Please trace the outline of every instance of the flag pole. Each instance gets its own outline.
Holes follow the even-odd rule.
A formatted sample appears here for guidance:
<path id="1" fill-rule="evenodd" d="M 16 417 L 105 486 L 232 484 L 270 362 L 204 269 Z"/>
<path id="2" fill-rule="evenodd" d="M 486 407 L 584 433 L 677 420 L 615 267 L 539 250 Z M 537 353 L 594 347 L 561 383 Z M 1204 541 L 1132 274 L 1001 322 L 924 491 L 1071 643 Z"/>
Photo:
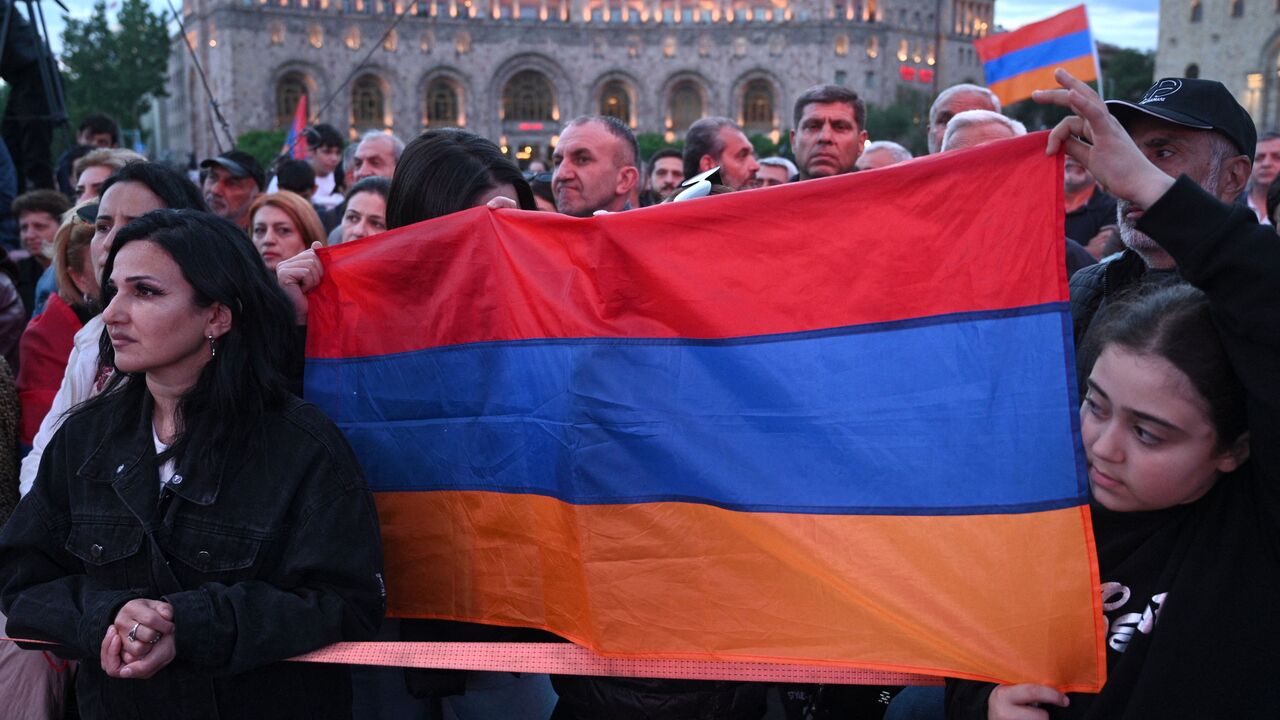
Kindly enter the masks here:
<path id="1" fill-rule="evenodd" d="M 1093 57 L 1097 79 L 1097 91 L 1100 98 L 1106 100 L 1105 94 L 1103 76 L 1100 61 L 1100 55 L 1097 40 L 1093 33 L 1091 20 L 1088 19 L 1088 11 L 1087 6 L 1083 6 L 1089 30 L 1089 36 L 1092 47 Z"/>

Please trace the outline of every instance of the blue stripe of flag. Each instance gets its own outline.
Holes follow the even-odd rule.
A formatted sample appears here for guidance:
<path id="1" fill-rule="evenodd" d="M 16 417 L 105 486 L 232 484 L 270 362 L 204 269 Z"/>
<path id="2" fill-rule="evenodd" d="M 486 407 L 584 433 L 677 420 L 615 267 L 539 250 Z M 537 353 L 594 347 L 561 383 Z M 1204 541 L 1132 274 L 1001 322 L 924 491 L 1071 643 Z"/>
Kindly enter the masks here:
<path id="1" fill-rule="evenodd" d="M 376 491 L 476 490 L 541 494 L 584 505 L 684 500 L 740 510 L 849 514 L 969 514 L 1030 511 L 1080 504 L 1087 488 L 1080 459 L 1069 317 L 1061 302 L 1037 308 L 960 315 L 815 332 L 713 341 L 605 338 L 478 343 L 369 358 L 307 361 L 307 396 L 338 422 L 352 443 Z"/>
<path id="2" fill-rule="evenodd" d="M 1026 72 L 1092 54 L 1094 50 L 1090 31 L 1087 29 L 1024 48 L 985 62 L 984 67 L 985 83 L 990 85 Z"/>

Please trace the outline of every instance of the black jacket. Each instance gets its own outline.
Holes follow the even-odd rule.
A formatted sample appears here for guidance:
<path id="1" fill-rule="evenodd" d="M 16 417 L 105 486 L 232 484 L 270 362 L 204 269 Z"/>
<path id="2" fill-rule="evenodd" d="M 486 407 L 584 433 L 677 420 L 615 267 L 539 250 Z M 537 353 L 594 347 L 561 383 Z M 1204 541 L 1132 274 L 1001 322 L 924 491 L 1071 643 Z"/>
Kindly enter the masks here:
<path id="1" fill-rule="evenodd" d="M 1247 392 L 1251 458 L 1235 472 L 1219 478 L 1211 490 L 1196 502 L 1148 513 L 1114 513 L 1095 506 L 1093 516 L 1107 622 L 1108 681 L 1099 695 L 1073 695 L 1069 709 L 1044 708 L 1052 718 L 1106 719 L 1280 717 L 1280 685 L 1274 681 L 1274 669 L 1280 666 L 1280 618 L 1275 611 L 1275 597 L 1280 594 L 1280 246 L 1271 227 L 1259 226 L 1250 210 L 1218 202 L 1185 176 L 1140 219 L 1138 227 L 1170 252 L 1186 280 L 1208 294 L 1214 321 L 1235 370 Z M 986 718 L 991 684 L 948 681 L 949 718 Z"/>
<path id="2" fill-rule="evenodd" d="M 1077 349 L 1081 346 L 1084 337 L 1095 316 L 1111 301 L 1124 292 L 1142 281 L 1148 270 L 1144 261 L 1136 252 L 1127 249 L 1117 257 L 1084 268 L 1071 275 L 1069 280 L 1070 306 L 1073 322 L 1073 335 Z"/>
<path id="3" fill-rule="evenodd" d="M 162 494 L 147 407 L 137 428 L 112 430 L 126 410 L 119 395 L 115 400 L 71 416 L 50 442 L 34 486 L 0 533 L 0 604 L 8 618 L 8 635 L 56 642 L 62 655 L 83 660 L 77 681 L 80 712 L 84 718 L 350 717 L 350 681 L 345 666 L 278 662 L 337 641 L 372 638 L 384 611 L 379 527 L 373 503 L 348 444 L 333 424 L 314 407 L 292 397 L 283 410 L 265 415 L 255 448 L 236 448 L 210 469 L 183 462 Z M 173 605 L 178 659 L 147 681 L 106 678 L 98 662 L 101 640 L 121 606 L 133 598 L 162 598 Z"/>
<path id="4" fill-rule="evenodd" d="M 1096 186 L 1088 201 L 1083 205 L 1065 215 L 1065 235 L 1083 245 L 1087 244 L 1105 225 L 1113 225 L 1117 224 L 1116 199 Z"/>

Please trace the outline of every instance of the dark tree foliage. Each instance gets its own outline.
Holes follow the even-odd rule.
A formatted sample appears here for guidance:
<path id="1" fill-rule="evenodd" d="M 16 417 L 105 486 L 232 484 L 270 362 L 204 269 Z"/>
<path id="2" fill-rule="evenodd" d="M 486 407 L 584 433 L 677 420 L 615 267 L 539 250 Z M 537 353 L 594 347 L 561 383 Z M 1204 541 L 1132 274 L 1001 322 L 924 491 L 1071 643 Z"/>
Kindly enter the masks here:
<path id="1" fill-rule="evenodd" d="M 69 113 L 74 124 L 85 115 L 93 111 L 109 113 L 125 129 L 140 127 L 140 119 L 150 108 L 150 97 L 164 97 L 169 49 L 169 36 L 163 16 L 151 11 L 145 0 L 123 0 L 113 28 L 108 18 L 105 0 L 98 0 L 89 18 L 82 20 L 64 16 L 63 51 L 60 59 L 65 71 L 65 91 Z"/>
<path id="2" fill-rule="evenodd" d="M 1141 97 L 1154 81 L 1154 52 L 1104 45 L 1099 46 L 1105 94 L 1108 99 L 1117 99 L 1133 101 Z"/>
<path id="3" fill-rule="evenodd" d="M 236 139 L 236 147 L 250 154 L 265 168 L 270 168 L 279 157 L 287 135 L 286 130 L 255 130 L 243 133 Z"/>
<path id="4" fill-rule="evenodd" d="M 657 151 L 664 148 L 671 147 L 678 149 L 683 149 L 683 140 L 678 140 L 673 143 L 667 143 L 662 134 L 656 133 L 639 133 L 636 137 L 641 160 L 646 161 Z"/>
<path id="5" fill-rule="evenodd" d="M 929 94 L 906 87 L 898 87 L 893 105 L 884 106 L 869 105 L 867 109 L 866 129 L 871 141 L 892 141 L 901 144 L 917 156 L 928 153 L 926 131 L 928 120 L 928 113 L 932 98 Z"/>

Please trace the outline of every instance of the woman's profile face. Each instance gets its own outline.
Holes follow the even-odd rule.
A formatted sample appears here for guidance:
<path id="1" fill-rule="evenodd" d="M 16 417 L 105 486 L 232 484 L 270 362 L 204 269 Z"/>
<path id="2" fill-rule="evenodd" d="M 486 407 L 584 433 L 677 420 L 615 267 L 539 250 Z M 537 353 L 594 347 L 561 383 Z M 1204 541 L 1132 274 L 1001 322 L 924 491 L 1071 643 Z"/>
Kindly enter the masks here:
<path id="1" fill-rule="evenodd" d="M 273 272 L 280 261 L 291 258 L 306 249 L 306 244 L 300 232 L 288 214 L 278 207 L 269 204 L 263 206 L 255 213 L 252 223 L 252 239 L 268 269 Z"/>
<path id="2" fill-rule="evenodd" d="M 165 208 L 164 202 L 144 184 L 138 182 L 128 181 L 113 184 L 101 198 L 95 222 L 95 232 L 90 245 L 90 252 L 95 276 L 100 276 L 109 254 L 115 237 L 119 230 L 133 220 L 153 210 Z"/>
<path id="3" fill-rule="evenodd" d="M 117 254 L 110 278 L 115 295 L 102 313 L 115 354 L 115 367 L 122 372 L 143 373 L 162 380 L 173 387 L 190 387 L 211 357 L 208 335 L 214 332 L 212 322 L 217 305 L 201 308 L 195 304 L 195 291 L 171 256 L 156 243 L 144 240 L 129 243 Z"/>
<path id="4" fill-rule="evenodd" d="M 1089 469 L 1089 482 L 1094 499 L 1108 509 L 1123 512 L 1158 510 L 1193 502 L 1208 493 L 1221 473 L 1233 471 L 1240 462 L 1229 450 L 1223 450 L 1210 419 L 1208 401 L 1197 391 L 1188 376 L 1162 356 L 1137 353 L 1109 344 L 1099 357 L 1088 380 L 1088 391 L 1081 409 L 1081 432 Z"/>
<path id="5" fill-rule="evenodd" d="M 348 199 L 347 206 L 341 225 L 341 235 L 343 243 L 380 233 L 386 230 L 386 199 L 378 192 L 360 192 Z"/>
<path id="6" fill-rule="evenodd" d="M 94 271 L 91 252 L 84 252 L 80 268 L 68 267 L 68 274 L 75 285 L 78 294 L 98 299 L 101 295 L 97 274 Z"/>

